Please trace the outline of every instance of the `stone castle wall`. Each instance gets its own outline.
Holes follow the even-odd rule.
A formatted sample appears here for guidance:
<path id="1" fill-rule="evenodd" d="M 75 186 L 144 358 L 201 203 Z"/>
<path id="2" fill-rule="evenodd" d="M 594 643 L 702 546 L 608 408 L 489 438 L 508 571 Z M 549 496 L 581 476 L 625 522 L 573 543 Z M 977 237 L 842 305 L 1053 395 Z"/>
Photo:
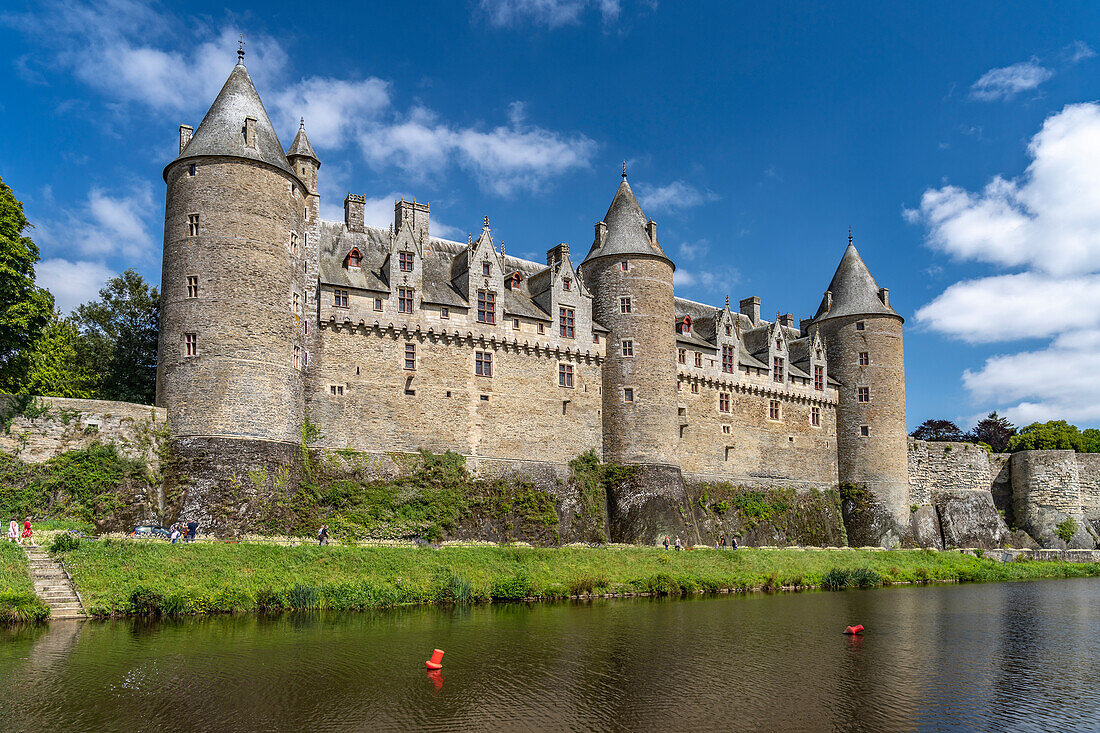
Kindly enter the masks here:
<path id="1" fill-rule="evenodd" d="M 983 447 L 976 444 L 960 442 L 930 442 L 910 439 L 908 443 L 910 498 L 911 503 L 917 505 L 931 504 L 937 494 L 953 491 L 991 491 L 1000 466 L 995 464 L 996 456 L 991 456 Z"/>
<path id="2" fill-rule="evenodd" d="M 48 406 L 46 411 L 34 417 L 13 414 L 7 431 L 0 431 L 0 451 L 28 463 L 42 463 L 63 452 L 85 448 L 96 441 L 117 446 L 122 455 L 146 461 L 155 472 L 158 467 L 157 437 L 165 432 L 165 409 L 150 406 L 111 401 L 45 397 L 36 397 L 34 407 Z M 0 394 L 0 414 L 10 415 L 17 400 L 13 396 Z"/>

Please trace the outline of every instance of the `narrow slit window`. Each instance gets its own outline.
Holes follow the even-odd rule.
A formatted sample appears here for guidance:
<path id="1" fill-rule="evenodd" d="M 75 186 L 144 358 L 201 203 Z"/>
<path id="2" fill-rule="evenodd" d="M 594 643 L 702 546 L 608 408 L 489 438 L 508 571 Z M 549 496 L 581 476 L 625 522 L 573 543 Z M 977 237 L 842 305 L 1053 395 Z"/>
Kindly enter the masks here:
<path id="1" fill-rule="evenodd" d="M 187 276 L 187 298 L 197 298 L 199 291 L 199 280 L 198 276 Z"/>
<path id="2" fill-rule="evenodd" d="M 412 342 L 405 343 L 404 362 L 404 368 L 407 370 L 416 370 L 416 344 Z"/>
<path id="3" fill-rule="evenodd" d="M 193 213 L 188 215 L 188 235 L 192 237 L 199 235 L 199 214 Z"/>

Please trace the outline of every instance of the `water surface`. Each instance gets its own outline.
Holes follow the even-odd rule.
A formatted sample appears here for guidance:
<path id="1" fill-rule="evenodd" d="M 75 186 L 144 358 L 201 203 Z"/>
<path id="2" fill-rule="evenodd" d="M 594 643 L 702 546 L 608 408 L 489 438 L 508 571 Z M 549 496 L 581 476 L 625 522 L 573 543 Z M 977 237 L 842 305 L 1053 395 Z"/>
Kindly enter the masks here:
<path id="1" fill-rule="evenodd" d="M 222 617 L 163 621 L 55 622 L 46 630 L 0 631 L 0 729 L 13 731 L 296 730 L 660 730 L 1100 730 L 1100 579 L 1082 579 L 801 594 L 726 596 L 684 600 L 645 599 L 533 605 L 511 604 L 452 609 L 420 608 L 371 613 Z M 436 646 L 446 651 L 442 676 L 429 678 L 422 664 Z M 856 621 L 868 627 L 863 638 L 844 637 L 841 629 Z"/>

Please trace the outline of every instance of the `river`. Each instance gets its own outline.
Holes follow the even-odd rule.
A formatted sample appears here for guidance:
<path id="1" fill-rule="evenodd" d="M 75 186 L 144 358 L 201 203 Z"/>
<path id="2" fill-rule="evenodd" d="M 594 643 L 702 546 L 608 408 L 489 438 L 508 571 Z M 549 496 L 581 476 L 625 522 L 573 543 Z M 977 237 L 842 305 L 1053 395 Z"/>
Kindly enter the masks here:
<path id="1" fill-rule="evenodd" d="M 404 609 L 373 613 L 219 617 L 161 621 L 55 622 L 45 629 L 0 630 L 0 730 L 125 731 L 608 730 L 612 731 L 791 730 L 1100 730 L 1100 578 L 771 595 L 753 594 L 677 600 L 643 599 L 548 604 Z M 445 650 L 443 672 L 433 678 L 423 667 L 434 646 Z M 862 638 L 842 635 L 845 625 L 859 622 L 868 629 Z"/>

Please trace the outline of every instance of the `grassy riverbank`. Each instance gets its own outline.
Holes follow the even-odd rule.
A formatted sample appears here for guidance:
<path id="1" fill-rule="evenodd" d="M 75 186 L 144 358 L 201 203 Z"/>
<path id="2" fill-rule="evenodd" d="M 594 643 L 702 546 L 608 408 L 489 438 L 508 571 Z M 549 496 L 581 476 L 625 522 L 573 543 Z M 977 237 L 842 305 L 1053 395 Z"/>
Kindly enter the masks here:
<path id="1" fill-rule="evenodd" d="M 757 549 L 674 551 L 641 547 L 541 548 L 496 546 L 446 547 L 437 550 L 400 547 L 288 547 L 259 544 L 171 544 L 117 541 L 85 542 L 63 555 L 90 614 L 102 616 L 152 613 L 193 614 L 289 608 L 350 610 L 409 604 L 502 601 L 535 598 L 553 599 L 592 593 L 629 593 L 678 594 L 705 591 L 771 589 L 818 586 L 837 587 L 948 580 L 989 581 L 1100 575 L 1100 565 L 1029 561 L 1004 564 L 955 552 L 907 551 Z M 27 582 L 12 576 L 23 588 Z"/>
<path id="2" fill-rule="evenodd" d="M 48 616 L 48 607 L 35 593 L 33 583 L 30 577 L 28 561 L 21 547 L 12 542 L 4 541 L 0 546 L 0 623 L 45 620 Z"/>

